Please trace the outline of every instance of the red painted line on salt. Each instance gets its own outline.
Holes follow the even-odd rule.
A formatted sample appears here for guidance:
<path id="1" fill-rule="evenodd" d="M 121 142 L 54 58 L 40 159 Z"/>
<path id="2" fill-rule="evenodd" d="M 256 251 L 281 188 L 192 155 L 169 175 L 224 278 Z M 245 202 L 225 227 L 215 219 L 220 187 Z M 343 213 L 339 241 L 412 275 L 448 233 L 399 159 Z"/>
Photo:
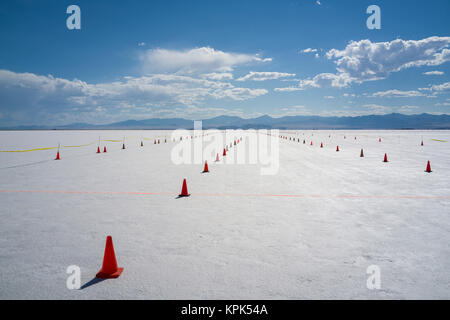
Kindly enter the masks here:
<path id="1" fill-rule="evenodd" d="M 74 191 L 68 190 L 0 190 L 0 193 L 38 193 L 61 194 L 115 194 L 124 195 L 128 194 L 133 195 L 170 195 L 174 193 L 166 192 L 125 192 L 117 191 L 119 192 L 113 191 L 82 191 L 72 190 Z"/>
<path id="2" fill-rule="evenodd" d="M 450 196 L 431 196 L 409 195 L 358 195 L 336 194 L 325 195 L 313 194 L 257 194 L 235 193 L 191 193 L 192 196 L 215 197 L 258 197 L 291 198 L 332 198 L 355 199 L 450 199 Z M 107 194 L 116 195 L 172 195 L 176 196 L 176 193 L 170 192 L 138 192 L 116 191 L 88 191 L 66 190 L 0 190 L 0 193 L 37 193 L 60 194 L 90 194 L 109 195 Z"/>

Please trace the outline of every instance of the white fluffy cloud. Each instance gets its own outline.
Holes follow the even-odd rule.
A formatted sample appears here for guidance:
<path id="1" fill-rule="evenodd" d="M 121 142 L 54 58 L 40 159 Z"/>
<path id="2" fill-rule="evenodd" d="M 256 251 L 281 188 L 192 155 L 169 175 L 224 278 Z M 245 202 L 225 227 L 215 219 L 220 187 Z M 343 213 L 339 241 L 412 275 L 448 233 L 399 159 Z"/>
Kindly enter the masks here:
<path id="1" fill-rule="evenodd" d="M 443 102 L 441 103 L 436 103 L 435 106 L 450 106 L 450 102 Z"/>
<path id="2" fill-rule="evenodd" d="M 412 114 L 416 112 L 420 108 L 417 106 L 412 105 L 394 106 L 387 106 L 375 104 L 367 104 L 362 107 L 368 110 L 368 114 L 375 114 L 379 115 L 386 114 L 394 112 L 408 114 Z"/>
<path id="3" fill-rule="evenodd" d="M 279 88 L 274 88 L 274 91 L 279 92 L 290 92 L 302 90 L 301 88 L 297 87 L 283 87 Z"/>
<path id="4" fill-rule="evenodd" d="M 370 114 L 386 114 L 391 112 L 392 111 L 391 107 L 375 104 L 367 104 L 362 107 L 365 108 L 369 109 Z"/>
<path id="5" fill-rule="evenodd" d="M 450 44 L 450 37 L 442 37 L 434 36 L 420 40 L 406 40 L 398 39 L 388 42 L 372 42 L 369 40 L 351 41 L 343 50 L 333 49 L 329 50 L 326 54 L 327 58 L 335 63 L 337 72 L 335 73 L 322 73 L 308 79 L 300 80 L 299 85 L 299 89 L 312 88 L 335 87 L 340 88 L 345 87 L 354 82 L 372 81 L 387 78 L 391 73 L 400 71 L 407 68 L 425 66 L 436 66 L 444 63 L 450 61 L 450 51 L 448 47 Z M 304 50 L 311 52 L 309 48 Z"/>
<path id="6" fill-rule="evenodd" d="M 258 72 L 250 71 L 249 73 L 244 76 L 237 79 L 237 81 L 244 81 L 248 80 L 259 81 L 273 80 L 282 78 L 291 77 L 295 76 L 295 74 L 288 73 L 274 72 Z"/>
<path id="7" fill-rule="evenodd" d="M 351 41 L 344 50 L 333 49 L 327 52 L 328 59 L 334 60 L 339 73 L 346 73 L 356 81 L 364 81 L 381 79 L 387 77 L 390 73 L 399 71 L 406 68 L 422 66 L 433 66 L 440 65 L 450 60 L 450 50 L 446 48 L 450 45 L 450 37 L 439 37 L 435 36 L 419 40 L 407 40 L 397 39 L 390 42 L 383 42 L 373 43 L 369 40 Z"/>
<path id="8" fill-rule="evenodd" d="M 427 71 L 429 72 L 425 72 L 422 74 L 427 75 L 444 75 L 444 72 L 440 71 Z"/>
<path id="9" fill-rule="evenodd" d="M 306 48 L 306 49 L 299 51 L 302 53 L 316 53 L 317 51 L 317 49 L 310 48 Z"/>
<path id="10" fill-rule="evenodd" d="M 415 90 L 407 91 L 403 91 L 395 89 L 391 89 L 393 90 L 382 91 L 372 94 L 372 97 L 392 98 L 396 98 L 413 97 L 425 96 L 425 94 Z"/>
<path id="11" fill-rule="evenodd" d="M 221 72 L 223 73 L 214 73 L 202 74 L 201 77 L 204 78 L 214 80 L 229 80 L 233 79 L 233 74 L 231 73 Z"/>
<path id="12" fill-rule="evenodd" d="M 272 113 L 271 116 L 274 117 L 295 116 L 302 116 L 311 115 L 315 114 L 308 108 L 303 105 L 296 105 L 294 106 L 284 107 L 278 108 L 276 113 Z"/>
<path id="13" fill-rule="evenodd" d="M 417 113 L 420 108 L 419 106 L 410 105 L 394 106 L 387 106 L 376 104 L 367 104 L 357 109 L 353 107 L 348 106 L 344 106 L 339 109 L 331 110 L 317 110 L 316 108 L 303 106 L 304 105 L 279 108 L 277 113 L 271 115 L 275 117 L 289 116 L 304 115 L 331 117 L 336 116 L 340 117 L 345 116 L 358 116 L 371 115 L 375 114 L 380 115 L 388 114 L 394 112 L 406 114 L 412 114 Z"/>
<path id="14" fill-rule="evenodd" d="M 253 62 L 269 62 L 272 58 L 262 58 L 257 54 L 246 54 L 226 52 L 207 47 L 201 47 L 182 51 L 178 50 L 160 49 L 152 49 L 147 51 L 141 56 L 144 72 L 150 73 L 169 72 L 182 74 L 206 73 L 211 72 L 231 72 L 235 66 Z"/>
<path id="15" fill-rule="evenodd" d="M 448 82 L 444 83 L 435 85 L 431 85 L 428 87 L 423 88 L 419 88 L 420 91 L 425 91 L 430 93 L 431 94 L 426 96 L 429 98 L 435 98 L 440 94 L 444 94 L 449 92 L 450 90 L 450 82 Z"/>
<path id="16" fill-rule="evenodd" d="M 236 87 L 230 83 L 177 75 L 158 74 L 140 77 L 124 77 L 121 81 L 93 84 L 78 80 L 70 80 L 28 73 L 17 73 L 6 70 L 0 70 L 0 98 L 2 102 L 0 112 L 12 119 L 25 121 L 38 120 L 40 116 L 58 118 L 60 121 L 63 114 L 103 114 L 103 121 L 108 120 L 103 113 L 108 113 L 116 115 L 121 112 L 154 110 L 158 108 L 190 107 L 197 106 L 205 100 L 216 100 L 225 99 L 241 101 L 257 97 L 266 94 L 267 90 Z M 72 119 L 69 121 L 79 121 L 82 119 Z"/>
<path id="17" fill-rule="evenodd" d="M 318 50 L 316 49 L 311 48 L 307 48 L 305 49 L 300 51 L 300 53 L 314 53 L 314 57 L 317 58 L 319 58 L 320 57 L 318 53 Z"/>
<path id="18" fill-rule="evenodd" d="M 334 87 L 341 88 L 346 86 L 353 81 L 346 73 L 335 74 L 331 73 L 322 73 L 317 75 L 311 79 L 300 80 L 299 85 L 299 89 L 311 88 Z"/>
<path id="19" fill-rule="evenodd" d="M 416 113 L 419 108 L 418 106 L 409 105 L 406 105 L 398 107 L 397 112 L 403 113 L 406 114 Z"/>
<path id="20" fill-rule="evenodd" d="M 431 91 L 438 92 L 450 91 L 450 82 L 446 82 L 438 85 L 433 85 L 427 89 Z M 424 88 L 421 89 L 425 90 Z"/>

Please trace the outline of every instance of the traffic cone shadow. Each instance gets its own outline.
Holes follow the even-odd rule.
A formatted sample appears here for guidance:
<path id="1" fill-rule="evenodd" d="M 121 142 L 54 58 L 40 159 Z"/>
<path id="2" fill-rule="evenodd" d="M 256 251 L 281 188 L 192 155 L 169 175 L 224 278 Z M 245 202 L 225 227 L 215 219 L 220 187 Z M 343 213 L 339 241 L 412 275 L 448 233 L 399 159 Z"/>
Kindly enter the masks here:
<path id="1" fill-rule="evenodd" d="M 94 277 L 93 279 L 92 279 L 88 282 L 84 284 L 80 287 L 80 290 L 86 289 L 88 287 L 94 285 L 103 281 L 107 279 Z"/>

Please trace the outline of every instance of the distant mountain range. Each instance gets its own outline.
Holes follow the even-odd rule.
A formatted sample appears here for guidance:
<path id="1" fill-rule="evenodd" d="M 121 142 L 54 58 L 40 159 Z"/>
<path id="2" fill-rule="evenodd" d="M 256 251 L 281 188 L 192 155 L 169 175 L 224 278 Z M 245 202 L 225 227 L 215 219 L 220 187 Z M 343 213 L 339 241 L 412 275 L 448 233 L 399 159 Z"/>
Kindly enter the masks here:
<path id="1" fill-rule="evenodd" d="M 450 129 L 450 115 L 434 115 L 425 113 L 413 115 L 407 115 L 396 113 L 383 115 L 372 115 L 349 117 L 293 116 L 288 116 L 277 118 L 273 118 L 267 115 L 250 119 L 245 119 L 234 116 L 225 116 L 225 115 L 203 120 L 202 125 L 204 129 L 216 128 L 217 129 L 289 129 Z M 57 126 L 24 126 L 6 127 L 0 128 L 0 130 L 93 130 L 105 130 L 120 129 L 124 130 L 139 129 L 193 129 L 194 121 L 180 118 L 169 118 L 165 119 L 157 118 L 142 120 L 130 120 L 101 125 L 90 124 L 86 123 L 75 123 L 67 125 Z"/>

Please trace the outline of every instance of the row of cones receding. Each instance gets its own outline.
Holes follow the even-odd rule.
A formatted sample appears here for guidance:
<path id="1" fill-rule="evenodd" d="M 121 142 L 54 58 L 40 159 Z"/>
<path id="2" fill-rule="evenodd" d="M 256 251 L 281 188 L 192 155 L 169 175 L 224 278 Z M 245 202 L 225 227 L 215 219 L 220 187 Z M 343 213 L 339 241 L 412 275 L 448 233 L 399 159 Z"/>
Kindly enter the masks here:
<path id="1" fill-rule="evenodd" d="M 432 172 L 431 168 L 430 161 L 428 160 L 425 172 L 430 173 Z M 387 156 L 386 152 L 384 156 L 383 162 L 388 162 Z M 364 152 L 362 148 L 360 152 L 360 157 L 364 157 Z M 336 147 L 336 152 L 339 152 L 339 146 Z M 284 136 L 280 136 L 280 138 L 282 138 L 286 139 L 288 138 Z M 321 142 L 320 148 L 323 148 L 323 143 Z M 423 146 L 424 144 L 422 140 L 420 145 Z M 303 143 L 304 145 L 306 142 L 304 138 Z M 313 145 L 313 141 L 312 142 L 311 140 L 310 145 Z M 381 138 L 379 138 L 379 142 L 381 142 Z M 298 143 L 300 140 L 301 139 L 298 139 Z M 295 141 L 295 138 L 292 140 Z M 290 138 L 289 138 L 290 140 L 292 139 Z M 356 141 L 356 136 L 355 139 Z M 345 136 L 344 137 L 345 139 Z"/>
<path id="2" fill-rule="evenodd" d="M 187 197 L 191 195 L 188 193 L 186 180 L 184 177 L 183 181 L 181 193 L 180 192 L 179 197 Z M 203 173 L 208 173 L 209 171 L 209 169 L 207 161 L 205 159 L 204 168 L 202 172 Z M 226 154 L 228 150 L 228 143 L 225 148 L 223 150 L 223 156 L 226 156 Z M 230 147 L 232 147 L 233 144 L 236 145 L 240 142 L 240 139 L 238 139 L 233 142 L 234 143 L 230 143 Z M 216 162 L 220 161 L 218 152 L 216 155 Z"/>
<path id="3" fill-rule="evenodd" d="M 280 135 L 279 138 L 284 139 L 286 139 L 286 141 L 288 137 L 286 136 L 284 136 Z M 294 141 L 296 140 L 295 136 L 294 138 L 290 137 L 289 136 L 289 140 Z M 423 139 L 421 142 L 421 146 L 423 146 Z M 298 143 L 299 141 L 300 143 L 300 138 L 297 138 Z M 357 138 L 355 135 L 354 140 L 357 140 Z M 381 142 L 381 138 L 379 138 L 379 142 Z M 344 139 L 346 139 L 346 137 L 344 134 Z M 331 138 L 331 135 L 329 135 L 329 138 Z M 305 143 L 305 140 L 303 140 L 303 143 Z M 311 135 L 314 136 L 314 134 Z"/>
<path id="4" fill-rule="evenodd" d="M 55 159 L 56 160 L 61 160 L 60 152 L 58 149 L 57 154 L 57 155 Z M 100 148 L 100 146 L 98 146 L 96 154 L 97 153 L 101 153 Z M 107 151 L 106 145 L 105 147 L 104 145 L 103 153 L 106 153 Z M 157 142 L 159 145 L 160 141 L 159 139 L 154 141 L 155 145 Z M 144 146 L 143 141 L 141 141 L 140 146 L 142 147 Z M 125 145 L 123 142 L 122 149 L 126 149 Z M 167 139 L 165 139 L 165 142 L 167 142 Z"/>
<path id="5" fill-rule="evenodd" d="M 96 278 L 106 279 L 113 278 L 118 278 L 121 274 L 125 268 L 118 267 L 117 260 L 115 254 L 114 245 L 113 247 L 112 237 L 108 234 L 106 241 L 104 255 L 101 270 L 96 274 Z M 189 195 L 187 191 L 186 179 L 184 179 L 183 184 L 182 191 L 182 195 Z M 204 172 L 209 172 L 207 164 L 205 161 L 205 168 Z M 60 155 L 58 150 L 56 160 L 60 160 Z M 100 148 L 98 145 L 97 153 L 100 153 Z M 125 149 L 125 144 L 123 144 L 123 149 Z M 104 152 L 106 152 L 106 147 L 104 147 Z M 141 141 L 141 147 L 143 144 Z"/>
<path id="6" fill-rule="evenodd" d="M 106 242 L 103 261 L 102 266 L 100 270 L 96 275 L 97 278 L 107 279 L 110 278 L 116 278 L 120 276 L 124 269 L 125 268 L 118 267 L 117 260 L 115 254 L 114 245 L 113 247 L 112 237 L 108 234 Z M 183 180 L 182 190 L 180 196 L 181 197 L 189 196 L 190 194 L 188 193 L 186 179 Z M 203 172 L 209 172 L 207 161 L 206 160 Z M 235 140 L 234 145 L 240 142 L 238 138 L 237 143 Z M 99 146 L 97 151 L 100 151 Z M 217 158 L 218 160 L 218 153 Z"/>
<path id="7" fill-rule="evenodd" d="M 56 160 L 61 160 L 60 152 L 58 147 L 57 155 L 55 159 Z M 155 139 L 154 142 L 154 144 L 160 144 L 160 139 Z M 100 150 L 100 146 L 98 146 L 97 151 L 97 153 L 101 153 Z M 143 141 L 141 141 L 140 146 L 142 147 L 144 146 Z M 106 153 L 106 146 L 104 146 L 104 151 L 102 152 Z M 122 148 L 122 149 L 126 149 L 125 146 L 124 142 Z M 165 139 L 164 142 L 167 143 L 167 139 Z M 182 137 L 180 137 L 180 140 L 182 140 Z M 193 137 L 194 136 L 191 136 L 191 140 Z M 175 143 L 175 138 L 173 140 Z M 236 140 L 235 143 L 236 145 Z"/>

